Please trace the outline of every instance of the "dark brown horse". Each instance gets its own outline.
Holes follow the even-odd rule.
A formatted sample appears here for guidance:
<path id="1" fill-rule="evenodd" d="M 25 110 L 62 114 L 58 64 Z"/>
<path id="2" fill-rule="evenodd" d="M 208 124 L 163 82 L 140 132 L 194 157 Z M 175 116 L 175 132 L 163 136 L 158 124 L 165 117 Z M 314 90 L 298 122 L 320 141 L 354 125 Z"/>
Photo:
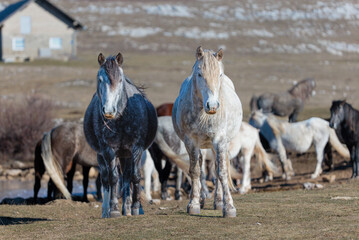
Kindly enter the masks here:
<path id="1" fill-rule="evenodd" d="M 252 113 L 256 110 L 262 109 L 264 113 L 272 113 L 279 116 L 289 116 L 289 122 L 296 122 L 298 114 L 302 111 L 305 102 L 309 97 L 315 95 L 315 90 L 316 84 L 314 79 L 309 78 L 301 81 L 287 91 L 279 93 L 265 93 L 259 96 L 260 97 L 253 96 L 250 102 L 250 106 Z"/>
<path id="2" fill-rule="evenodd" d="M 170 116 L 172 115 L 173 103 L 165 103 L 163 104 L 162 104 L 156 108 L 157 115 L 158 117 L 163 116 Z"/>
<path id="3" fill-rule="evenodd" d="M 339 134 L 344 141 L 348 148 L 350 153 L 350 157 L 352 165 L 352 178 L 359 178 L 359 111 L 355 109 L 349 104 L 344 101 L 333 101 L 330 109 L 331 115 L 330 122 L 330 126 L 340 132 Z"/>
<path id="4" fill-rule="evenodd" d="M 58 171 L 53 172 L 50 168 L 49 174 L 51 178 L 48 184 L 48 199 L 57 198 L 61 196 L 61 195 L 56 186 L 60 184 L 60 189 L 64 188 L 62 182 L 54 182 L 53 179 L 56 181 L 65 177 L 67 181 L 67 191 L 71 194 L 73 186 L 73 178 L 76 168 L 76 164 L 80 164 L 83 168 L 83 184 L 84 190 L 83 201 L 88 201 L 87 196 L 87 192 L 89 173 L 90 167 L 98 167 L 96 154 L 88 145 L 84 136 L 82 124 L 76 123 L 66 123 L 53 128 L 50 132 L 45 134 L 45 141 L 41 140 L 36 144 L 34 163 L 35 171 L 34 200 L 36 203 L 38 193 L 41 186 L 41 179 L 46 169 L 45 164 L 54 166 Z M 99 176 L 96 182 L 97 190 L 97 197 L 101 200 L 101 185 L 100 180 Z M 44 152 L 42 149 L 48 149 Z M 64 193 L 65 197 L 68 193 Z"/>

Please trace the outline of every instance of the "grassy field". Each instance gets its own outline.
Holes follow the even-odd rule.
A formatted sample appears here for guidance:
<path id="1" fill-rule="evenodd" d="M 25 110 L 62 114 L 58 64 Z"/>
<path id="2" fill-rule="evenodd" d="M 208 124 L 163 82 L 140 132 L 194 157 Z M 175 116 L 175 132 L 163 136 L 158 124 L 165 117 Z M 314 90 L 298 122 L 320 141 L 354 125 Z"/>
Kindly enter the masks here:
<path id="1" fill-rule="evenodd" d="M 213 210 L 212 200 L 208 200 L 200 215 L 196 216 L 188 216 L 185 211 L 187 200 L 164 202 L 160 205 L 144 205 L 145 215 L 136 217 L 122 217 L 115 219 L 100 219 L 101 203 L 81 203 L 62 200 L 57 200 L 46 205 L 28 206 L 0 206 L 0 223 L 1 239 L 354 239 L 358 239 L 359 201 L 359 181 L 348 181 L 342 184 L 329 186 L 322 190 L 301 190 L 255 193 L 244 195 L 234 195 L 234 200 L 237 211 L 237 218 L 231 219 L 223 219 L 220 211 Z"/>

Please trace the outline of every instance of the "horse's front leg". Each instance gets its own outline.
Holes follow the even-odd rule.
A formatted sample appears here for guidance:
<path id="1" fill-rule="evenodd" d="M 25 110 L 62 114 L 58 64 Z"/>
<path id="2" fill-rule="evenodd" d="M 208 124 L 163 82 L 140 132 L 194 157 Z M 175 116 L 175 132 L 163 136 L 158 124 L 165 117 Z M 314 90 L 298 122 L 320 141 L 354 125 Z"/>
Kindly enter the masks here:
<path id="1" fill-rule="evenodd" d="M 118 174 L 115 155 L 112 151 L 108 150 L 102 155 L 98 154 L 98 160 L 101 178 L 103 189 L 103 195 L 102 214 L 102 218 L 116 217 L 120 216 L 120 212 L 118 210 L 118 202 L 116 194 L 117 190 Z"/>
<path id="2" fill-rule="evenodd" d="M 220 182 L 221 182 L 223 190 L 223 216 L 226 217 L 236 217 L 236 209 L 234 206 L 232 197 L 230 192 L 228 179 L 227 160 L 227 144 L 225 143 L 217 143 L 219 144 L 214 144 L 214 148 L 216 151 L 216 158 L 218 166 L 217 171 L 218 177 Z"/>
<path id="3" fill-rule="evenodd" d="M 241 194 L 244 194 L 248 192 L 251 188 L 250 168 L 250 164 L 252 152 L 247 149 L 243 149 L 243 159 L 240 160 L 243 173 L 242 177 L 242 181 L 240 191 Z"/>
<path id="4" fill-rule="evenodd" d="M 276 150 L 279 156 L 282 168 L 283 173 L 282 178 L 287 179 L 285 180 L 290 180 L 294 173 L 291 162 L 291 160 L 287 158 L 285 149 L 280 140 L 277 140 L 278 145 L 276 148 Z"/>
<path id="5" fill-rule="evenodd" d="M 137 151 L 132 160 L 134 162 L 132 165 L 133 169 L 132 170 L 133 173 L 132 178 L 133 191 L 133 195 L 132 200 L 133 198 L 132 211 L 132 215 L 138 215 L 142 213 L 143 215 L 143 210 L 141 204 L 141 188 L 140 183 L 141 177 L 140 166 L 140 162 L 143 151 L 142 153 L 142 149 L 141 151 Z"/>
<path id="6" fill-rule="evenodd" d="M 201 196 L 202 200 L 201 202 L 201 206 L 203 209 L 205 199 L 210 198 L 211 198 L 211 194 L 209 191 L 206 181 L 205 169 L 206 165 L 206 155 L 204 154 L 202 154 L 200 158 L 200 164 L 201 168 L 200 172 L 201 186 Z"/>
<path id="7" fill-rule="evenodd" d="M 353 173 L 352 178 L 359 178 L 359 146 L 357 145 L 355 146 L 353 152 L 354 150 L 354 158 L 352 162 L 353 166 Z"/>
<path id="8" fill-rule="evenodd" d="M 191 141 L 187 139 L 185 142 L 185 145 L 190 158 L 190 166 L 189 173 L 191 178 L 192 184 L 192 188 L 190 196 L 190 200 L 188 205 L 187 208 L 187 213 L 192 214 L 199 214 L 200 212 L 200 170 L 199 161 L 200 153 L 200 149 L 195 147 L 195 146 Z"/>
<path id="9" fill-rule="evenodd" d="M 183 199 L 181 197 L 181 193 L 180 191 L 182 183 L 182 171 L 178 166 L 177 168 L 177 172 L 176 185 L 175 196 L 175 200 L 179 200 Z"/>
<path id="10" fill-rule="evenodd" d="M 109 218 L 110 216 L 110 193 L 109 174 L 109 168 L 108 164 L 101 154 L 97 154 L 97 156 L 99 167 L 99 171 L 101 176 L 101 180 L 103 188 L 103 194 L 102 213 L 102 218 Z"/>
<path id="11" fill-rule="evenodd" d="M 132 159 L 130 158 L 121 158 L 120 161 L 121 166 L 122 170 L 122 193 L 123 205 L 122 209 L 123 215 L 127 216 L 131 216 L 131 205 L 132 201 L 131 196 L 131 188 L 130 190 L 131 180 L 132 164 Z"/>
<path id="12" fill-rule="evenodd" d="M 312 179 L 314 179 L 318 177 L 322 172 L 322 164 L 324 156 L 324 150 L 326 143 L 327 142 L 321 141 L 323 142 L 316 143 L 315 146 L 317 158 L 317 163 L 315 171 L 311 176 Z"/>

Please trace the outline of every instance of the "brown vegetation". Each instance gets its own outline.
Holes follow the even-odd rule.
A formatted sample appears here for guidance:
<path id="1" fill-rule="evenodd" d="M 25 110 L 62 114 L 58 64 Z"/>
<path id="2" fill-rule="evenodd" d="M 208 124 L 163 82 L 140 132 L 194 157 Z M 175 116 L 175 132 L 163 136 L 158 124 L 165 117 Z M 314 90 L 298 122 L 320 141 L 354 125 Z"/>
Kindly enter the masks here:
<path id="1" fill-rule="evenodd" d="M 52 114 L 51 112 L 53 105 L 50 100 L 46 100 L 36 95 L 30 95 L 19 100 L 11 99 L 1 99 L 0 104 L 1 108 L 0 113 L 0 151 L 1 157 L 0 161 L 3 162 L 7 160 L 18 159 L 24 160 L 24 161 L 32 159 L 32 153 L 37 142 L 42 136 L 44 132 L 49 130 L 52 126 Z"/>

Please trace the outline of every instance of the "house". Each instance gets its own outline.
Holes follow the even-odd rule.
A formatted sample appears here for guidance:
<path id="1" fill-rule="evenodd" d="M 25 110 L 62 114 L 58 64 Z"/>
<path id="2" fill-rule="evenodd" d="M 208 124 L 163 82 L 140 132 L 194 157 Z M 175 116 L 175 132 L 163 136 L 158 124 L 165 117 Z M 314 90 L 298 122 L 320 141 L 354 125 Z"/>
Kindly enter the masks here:
<path id="1" fill-rule="evenodd" d="M 83 30 L 84 26 L 54 5 L 46 0 L 22 0 L 10 5 L 0 12 L 0 60 L 5 62 L 24 61 L 39 58 L 49 58 L 62 59 L 66 60 L 76 56 L 76 35 L 79 30 Z"/>

